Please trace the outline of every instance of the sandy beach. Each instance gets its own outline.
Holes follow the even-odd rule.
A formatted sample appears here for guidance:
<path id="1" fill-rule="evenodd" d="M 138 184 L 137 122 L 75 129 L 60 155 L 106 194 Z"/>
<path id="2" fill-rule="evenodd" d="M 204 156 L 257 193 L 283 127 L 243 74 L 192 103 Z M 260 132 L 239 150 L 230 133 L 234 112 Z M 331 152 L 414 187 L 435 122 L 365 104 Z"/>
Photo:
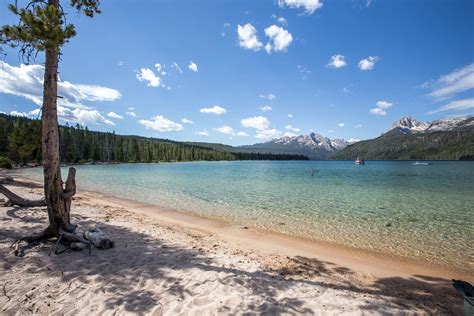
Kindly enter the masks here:
<path id="1" fill-rule="evenodd" d="M 70 314 L 93 314 L 116 315 L 141 314 L 164 315 L 271 314 L 418 314 L 460 314 L 462 300 L 452 287 L 450 279 L 457 278 L 472 282 L 474 276 L 437 266 L 385 256 L 233 225 L 92 192 L 78 192 L 73 203 L 73 223 L 79 224 L 79 231 L 98 226 L 115 241 L 115 247 L 105 251 L 93 249 L 91 255 L 86 251 L 49 255 L 53 242 L 24 246 L 20 257 L 15 257 L 10 246 L 14 240 L 42 229 L 47 225 L 47 214 L 43 208 L 0 207 L 0 315 L 45 314 L 57 315 Z M 22 196 L 30 198 L 39 198 L 42 192 L 41 185 L 25 179 L 7 186 Z"/>

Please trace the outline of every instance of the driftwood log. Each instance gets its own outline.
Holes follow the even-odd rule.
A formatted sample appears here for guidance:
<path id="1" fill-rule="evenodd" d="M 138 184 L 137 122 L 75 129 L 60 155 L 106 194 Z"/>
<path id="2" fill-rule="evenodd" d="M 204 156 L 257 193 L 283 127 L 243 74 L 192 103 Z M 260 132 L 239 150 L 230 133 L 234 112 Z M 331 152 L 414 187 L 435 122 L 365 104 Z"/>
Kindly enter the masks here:
<path id="1" fill-rule="evenodd" d="M 4 195 L 8 200 L 5 204 L 7 206 L 12 206 L 16 205 L 22 207 L 37 207 L 46 206 L 46 203 L 44 199 L 36 200 L 31 200 L 23 198 L 19 196 L 5 187 L 3 183 L 8 183 L 13 182 L 12 178 L 9 177 L 4 179 L 0 180 L 0 193 Z"/>
<path id="2" fill-rule="evenodd" d="M 94 246 L 99 249 L 108 249 L 113 247 L 114 245 L 114 241 L 108 238 L 103 232 L 103 231 L 98 228 L 93 229 L 85 231 L 83 235 L 84 239 L 88 240 Z"/>

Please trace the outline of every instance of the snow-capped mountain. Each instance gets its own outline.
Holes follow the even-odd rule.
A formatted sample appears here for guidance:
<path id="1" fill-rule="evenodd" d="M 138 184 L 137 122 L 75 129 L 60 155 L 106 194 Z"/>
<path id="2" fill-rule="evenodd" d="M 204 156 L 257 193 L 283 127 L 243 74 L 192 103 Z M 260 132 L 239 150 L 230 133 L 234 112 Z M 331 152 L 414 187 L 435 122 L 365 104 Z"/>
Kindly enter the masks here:
<path id="1" fill-rule="evenodd" d="M 262 143 L 252 145 L 242 146 L 239 148 L 261 152 L 276 153 L 301 154 L 306 155 L 311 159 L 326 159 L 330 154 L 342 149 L 348 145 L 354 143 L 354 141 L 347 141 L 343 139 L 334 139 L 332 140 L 319 134 L 311 133 L 307 135 L 291 136 L 286 136 Z"/>
<path id="2" fill-rule="evenodd" d="M 407 132 L 420 132 L 424 131 L 430 127 L 430 123 L 428 122 L 420 122 L 415 119 L 416 118 L 412 118 L 409 116 L 403 116 L 401 119 L 393 123 L 392 128 L 392 130 L 397 129 Z"/>
<path id="3" fill-rule="evenodd" d="M 389 132 L 394 131 L 401 132 L 405 134 L 412 133 L 434 132 L 437 131 L 451 131 L 461 129 L 470 128 L 474 127 L 474 117 L 447 118 L 443 119 L 436 120 L 432 122 L 420 122 L 413 118 L 409 116 L 404 116 L 399 120 L 393 123 L 392 128 Z"/>
<path id="4" fill-rule="evenodd" d="M 307 135 L 291 136 L 286 136 L 270 141 L 276 144 L 280 144 L 290 146 L 294 146 L 305 147 L 313 149 L 318 149 L 322 148 L 329 151 L 333 151 L 344 148 L 348 145 L 348 142 L 343 139 L 336 139 L 332 140 L 319 134 L 311 133 Z"/>

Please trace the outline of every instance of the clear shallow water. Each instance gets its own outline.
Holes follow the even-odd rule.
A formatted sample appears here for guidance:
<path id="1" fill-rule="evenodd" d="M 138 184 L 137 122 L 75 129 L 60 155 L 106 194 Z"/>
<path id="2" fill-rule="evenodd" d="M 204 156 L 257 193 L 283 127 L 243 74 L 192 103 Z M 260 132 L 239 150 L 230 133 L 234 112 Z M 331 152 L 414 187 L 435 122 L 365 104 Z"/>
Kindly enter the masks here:
<path id="1" fill-rule="evenodd" d="M 133 164 L 77 166 L 77 181 L 79 189 L 92 190 L 214 218 L 218 218 L 244 225 L 269 229 L 293 235 L 320 240 L 411 258 L 421 259 L 463 270 L 473 269 L 474 253 L 472 243 L 474 236 L 474 162 L 436 162 L 428 166 L 415 166 L 410 162 L 395 162 L 389 161 L 369 162 L 364 166 L 356 166 L 353 162 L 311 161 L 287 162 L 247 162 L 204 162 L 157 164 Z M 25 174 L 40 177 L 41 169 L 25 169 Z M 311 177 L 311 169 L 316 169 L 315 174 Z M 67 173 L 63 169 L 63 178 Z"/>

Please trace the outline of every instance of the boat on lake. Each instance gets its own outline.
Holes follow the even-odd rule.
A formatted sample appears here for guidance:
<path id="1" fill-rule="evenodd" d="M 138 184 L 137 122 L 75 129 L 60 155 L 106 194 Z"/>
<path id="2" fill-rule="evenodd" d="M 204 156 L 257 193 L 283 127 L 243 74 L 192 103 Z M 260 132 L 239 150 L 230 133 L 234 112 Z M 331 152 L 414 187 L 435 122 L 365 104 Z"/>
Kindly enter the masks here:
<path id="1" fill-rule="evenodd" d="M 355 161 L 355 164 L 358 165 L 365 165 L 365 160 L 358 157 Z"/>
<path id="2" fill-rule="evenodd" d="M 432 163 L 426 162 L 422 162 L 416 161 L 418 162 L 413 163 L 413 165 L 424 165 L 422 166 L 428 165 L 432 165 Z"/>

